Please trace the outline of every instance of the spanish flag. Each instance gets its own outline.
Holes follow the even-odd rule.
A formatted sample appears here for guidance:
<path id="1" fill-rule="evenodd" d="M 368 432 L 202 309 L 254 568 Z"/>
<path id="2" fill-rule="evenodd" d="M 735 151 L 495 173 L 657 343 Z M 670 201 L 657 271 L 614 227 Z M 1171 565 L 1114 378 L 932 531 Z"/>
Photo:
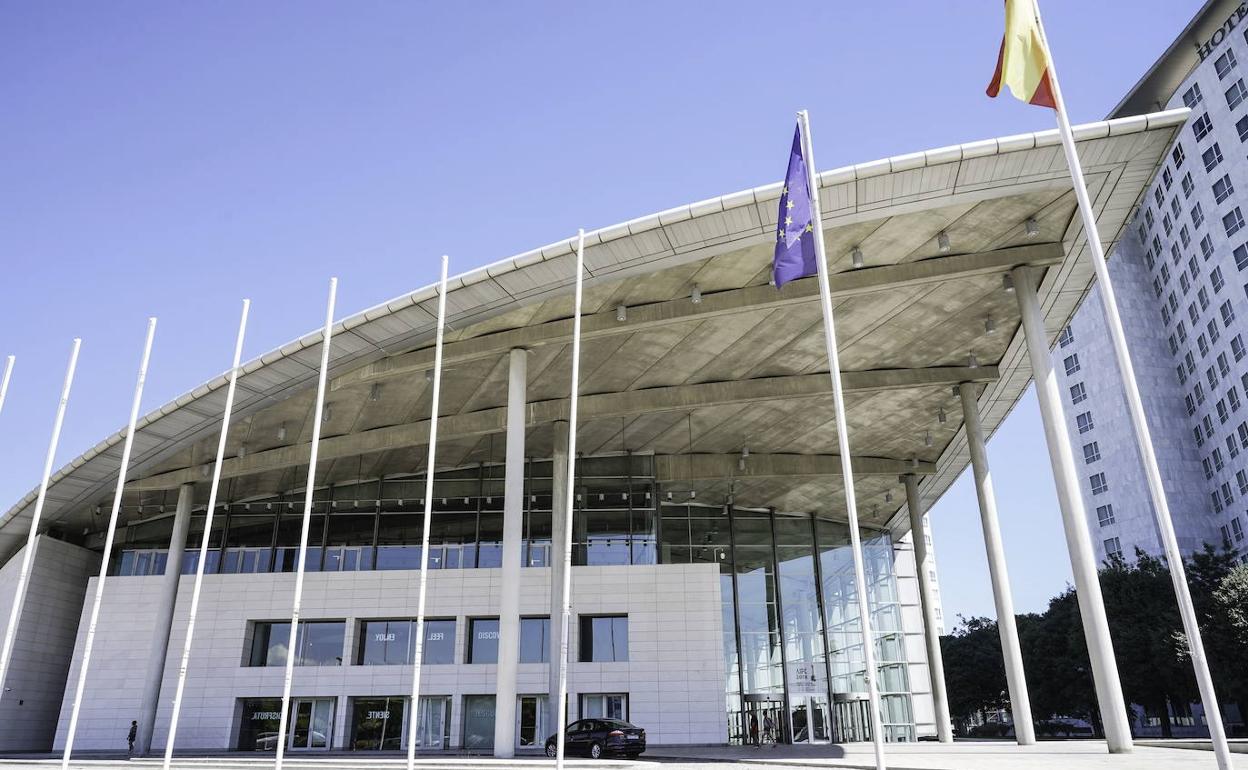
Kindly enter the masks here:
<path id="1" fill-rule="evenodd" d="M 1051 58 L 1042 34 L 1035 0 L 1005 0 L 1005 31 L 994 75 L 986 93 L 991 97 L 997 97 L 1002 85 L 1006 85 L 1015 97 L 1027 103 L 1057 109 L 1051 86 Z"/>

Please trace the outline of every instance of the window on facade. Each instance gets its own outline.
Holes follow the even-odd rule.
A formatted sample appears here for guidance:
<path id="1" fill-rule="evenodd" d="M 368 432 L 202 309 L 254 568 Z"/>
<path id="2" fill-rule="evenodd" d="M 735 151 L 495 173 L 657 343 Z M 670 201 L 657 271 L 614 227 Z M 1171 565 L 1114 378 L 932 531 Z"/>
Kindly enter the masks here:
<path id="1" fill-rule="evenodd" d="M 469 618 L 468 623 L 469 632 L 466 656 L 466 661 L 471 664 L 490 664 L 497 663 L 499 639 L 499 618 Z"/>
<path id="2" fill-rule="evenodd" d="M 1192 122 L 1191 126 L 1195 138 L 1198 142 L 1204 139 L 1212 130 L 1212 125 L 1207 113 L 1205 113 Z"/>
<path id="3" fill-rule="evenodd" d="M 1211 459 L 1207 457 L 1202 459 L 1202 463 L 1204 474 L 1206 479 L 1213 479 L 1214 472 Z"/>
<path id="4" fill-rule="evenodd" d="M 1229 48 L 1215 60 L 1215 69 L 1220 80 L 1225 78 L 1237 64 L 1233 49 Z"/>
<path id="5" fill-rule="evenodd" d="M 1185 397 L 1185 401 L 1187 413 L 1190 416 L 1194 415 L 1197 407 L 1194 398 L 1192 394 L 1187 394 Z"/>
<path id="6" fill-rule="evenodd" d="M 1216 411 L 1219 417 L 1219 421 L 1224 424 L 1229 418 L 1229 412 L 1223 399 L 1219 399 L 1215 406 Z"/>
<path id="7" fill-rule="evenodd" d="M 1086 433 L 1090 431 L 1094 428 L 1093 418 L 1090 411 L 1078 414 L 1076 417 L 1077 427 L 1080 434 Z"/>
<path id="8" fill-rule="evenodd" d="M 1180 364 L 1176 366 L 1176 371 L 1180 384 L 1183 385 L 1186 383 L 1187 375 L 1185 370 L 1183 366 Z"/>
<path id="9" fill-rule="evenodd" d="M 410 619 L 366 620 L 361 622 L 357 664 L 362 665 L 394 665 L 411 664 L 413 657 L 416 620 Z M 426 619 L 424 625 L 424 643 L 422 651 L 422 664 L 454 664 L 454 652 L 456 623 L 454 619 Z"/>
<path id="10" fill-rule="evenodd" d="M 1229 435 L 1225 437 L 1226 445 L 1231 458 L 1234 459 L 1238 457 L 1239 451 L 1238 445 L 1236 443 L 1233 436 Z"/>
<path id="11" fill-rule="evenodd" d="M 1243 527 L 1239 518 L 1237 517 L 1231 519 L 1230 523 L 1233 537 L 1236 543 L 1243 542 L 1245 537 Z"/>
<path id="12" fill-rule="evenodd" d="M 1208 292 L 1202 287 L 1198 292 L 1197 296 L 1200 303 L 1201 310 L 1207 309 L 1209 305 L 1209 301 Z"/>
<path id="13" fill-rule="evenodd" d="M 1221 484 L 1219 488 L 1221 492 L 1224 505 L 1229 506 L 1233 503 L 1233 494 L 1229 483 L 1225 482 Z"/>
<path id="14" fill-rule="evenodd" d="M 1068 324 L 1060 331 L 1058 338 L 1059 345 L 1062 347 L 1066 347 L 1074 342 L 1074 337 Z"/>
<path id="15" fill-rule="evenodd" d="M 1172 160 L 1176 170 L 1180 168 L 1185 159 L 1185 154 L 1181 144 L 1177 144 L 1172 151 Z"/>
<path id="16" fill-rule="evenodd" d="M 1236 122 L 1236 128 L 1241 142 L 1248 140 L 1248 116 L 1245 116 Z"/>
<path id="17" fill-rule="evenodd" d="M 1225 281 L 1219 267 L 1215 267 L 1210 273 L 1210 283 L 1215 293 L 1220 292 L 1225 285 Z"/>
<path id="18" fill-rule="evenodd" d="M 1237 427 L 1237 434 L 1240 440 L 1241 448 L 1248 449 L 1248 423 L 1242 421 Z"/>
<path id="19" fill-rule="evenodd" d="M 1231 341 L 1231 350 L 1236 361 L 1242 360 L 1245 354 L 1245 346 L 1241 334 L 1236 334 Z"/>
<path id="20" fill-rule="evenodd" d="M 1226 300 L 1220 307 L 1220 313 L 1224 325 L 1228 328 L 1235 317 L 1232 305 L 1230 300 Z"/>
<path id="21" fill-rule="evenodd" d="M 1164 190 L 1159 186 L 1153 190 L 1154 198 L 1157 206 L 1160 207 L 1164 204 Z"/>
<path id="22" fill-rule="evenodd" d="M 1190 172 L 1184 174 L 1180 182 L 1185 198 L 1190 198 L 1194 190 L 1194 184 L 1190 174 Z"/>
<path id="23" fill-rule="evenodd" d="M 1233 110 L 1241 104 L 1248 95 L 1248 91 L 1242 79 L 1238 79 L 1225 91 L 1225 95 L 1229 108 Z"/>
<path id="24" fill-rule="evenodd" d="M 1239 489 L 1241 495 L 1248 494 L 1248 473 L 1243 470 L 1236 471 L 1236 479 Z"/>
<path id="25" fill-rule="evenodd" d="M 1071 386 L 1070 385 L 1071 403 L 1073 404 L 1078 404 L 1087 399 L 1086 389 L 1083 383 L 1077 383 Z"/>
<path id="26" fill-rule="evenodd" d="M 1192 325 L 1195 326 L 1199 322 L 1200 316 L 1199 309 L 1194 301 L 1188 305 L 1187 311 Z"/>
<path id="27" fill-rule="evenodd" d="M 629 660 L 628 649 L 628 617 L 623 615 L 591 616 L 582 614 L 579 625 L 579 662 L 625 662 Z"/>
<path id="28" fill-rule="evenodd" d="M 1108 487 L 1105 475 L 1102 471 L 1089 477 L 1089 481 L 1093 495 L 1098 495 L 1107 491 Z"/>
<path id="29" fill-rule="evenodd" d="M 1191 281 L 1187 273 L 1185 272 L 1180 274 L 1180 288 L 1183 294 L 1186 296 L 1190 290 L 1191 285 Z"/>
<path id="30" fill-rule="evenodd" d="M 1214 434 L 1213 424 L 1210 416 L 1207 414 L 1202 417 L 1202 423 L 1207 437 L 1212 438 Z"/>
<path id="31" fill-rule="evenodd" d="M 1193 281 L 1199 277 L 1199 264 L 1193 256 L 1188 262 L 1188 273 Z"/>
<path id="32" fill-rule="evenodd" d="M 1103 527 L 1115 523 L 1114 514 L 1112 504 L 1105 504 L 1107 505 L 1098 506 L 1096 510 L 1099 525 Z"/>
<path id="33" fill-rule="evenodd" d="M 1118 537 L 1107 538 L 1103 543 L 1107 558 L 1114 559 L 1120 559 L 1122 556 L 1122 551 L 1120 541 Z"/>
<path id="34" fill-rule="evenodd" d="M 1237 412 L 1241 405 L 1241 403 L 1237 387 L 1233 386 L 1228 389 L 1226 398 L 1232 412 Z"/>
<path id="35" fill-rule="evenodd" d="M 1228 237 L 1234 234 L 1244 227 L 1244 220 L 1239 207 L 1235 207 L 1222 218 L 1226 234 Z"/>
<path id="36" fill-rule="evenodd" d="M 1163 283 L 1167 283 L 1170 279 L 1170 275 L 1169 268 L 1163 263 L 1159 272 L 1161 278 Z"/>
<path id="37" fill-rule="evenodd" d="M 1198 425 L 1193 430 L 1194 439 L 1198 447 L 1203 446 L 1204 440 L 1203 432 Z"/>
<path id="38" fill-rule="evenodd" d="M 1173 176 L 1169 168 L 1164 168 L 1162 174 L 1163 187 L 1168 191 L 1172 185 L 1173 181 Z"/>
<path id="39" fill-rule="evenodd" d="M 1225 466 L 1225 461 L 1220 448 L 1215 447 L 1212 452 L 1211 456 L 1214 464 L 1215 471 L 1221 471 Z"/>
<path id="40" fill-rule="evenodd" d="M 1215 360 L 1216 360 L 1220 374 L 1224 377 L 1230 373 L 1230 369 L 1229 362 L 1224 352 L 1223 353 L 1219 353 Z"/>
<path id="41" fill-rule="evenodd" d="M 1199 84 L 1195 83 L 1185 91 L 1182 98 L 1186 107 L 1191 108 L 1203 100 L 1203 96 L 1200 89 Z"/>
<path id="42" fill-rule="evenodd" d="M 1208 260 L 1213 253 L 1213 246 L 1211 237 L 1207 234 L 1201 238 L 1200 245 L 1203 258 Z"/>
<path id="43" fill-rule="evenodd" d="M 1181 206 L 1179 202 L 1178 196 L 1176 194 L 1171 200 L 1171 211 L 1176 219 L 1181 216 Z"/>
<path id="44" fill-rule="evenodd" d="M 345 621 L 304 621 L 299 624 L 296 640 L 297 654 L 294 665 L 305 666 L 336 666 L 342 664 L 345 629 Z M 290 631 L 290 622 L 264 622 L 253 622 L 251 642 L 247 666 L 286 666 Z"/>
<path id="45" fill-rule="evenodd" d="M 1204 167 L 1207 172 L 1211 171 L 1224 159 L 1219 145 L 1216 141 L 1213 145 L 1202 153 L 1202 159 Z"/>
<path id="46" fill-rule="evenodd" d="M 1220 331 L 1219 331 L 1215 321 L 1211 319 L 1208 323 L 1206 328 L 1209 334 L 1211 344 L 1218 342 L 1220 335 Z"/>
<path id="47" fill-rule="evenodd" d="M 1064 359 L 1064 364 L 1066 375 L 1072 375 L 1080 370 L 1080 366 L 1077 354 L 1072 354 Z"/>
<path id="48" fill-rule="evenodd" d="M 1085 460 L 1085 464 L 1090 464 L 1101 459 L 1098 442 L 1094 441 L 1083 445 L 1083 452 Z"/>
<path id="49" fill-rule="evenodd" d="M 1194 359 L 1190 351 L 1185 354 L 1184 362 L 1189 373 L 1193 373 L 1195 370 L 1195 364 Z"/>
<path id="50" fill-rule="evenodd" d="M 528 617 L 520 619 L 520 644 L 519 663 L 545 663 L 549 661 L 550 635 L 550 617 Z"/>
<path id="51" fill-rule="evenodd" d="M 1224 175 L 1213 183 L 1213 191 L 1215 198 L 1218 203 L 1222 203 L 1234 193 L 1234 189 L 1233 184 L 1228 175 Z"/>
<path id="52" fill-rule="evenodd" d="M 1205 396 L 1203 387 L 1200 382 L 1196 382 L 1194 389 L 1194 395 L 1195 395 L 1197 404 L 1203 404 L 1205 400 Z"/>
<path id="53" fill-rule="evenodd" d="M 1169 213 L 1163 215 L 1162 222 L 1163 228 L 1167 236 L 1171 235 L 1173 230 L 1173 222 Z"/>
<path id="54" fill-rule="evenodd" d="M 1190 210 L 1190 215 L 1193 227 L 1197 228 L 1202 227 L 1204 220 L 1203 210 L 1198 201 Z M 1188 245 L 1185 240 L 1184 247 Z"/>
<path id="55" fill-rule="evenodd" d="M 1190 247 L 1191 237 L 1187 225 L 1183 225 L 1180 227 L 1179 234 L 1180 240 L 1184 248 Z"/>

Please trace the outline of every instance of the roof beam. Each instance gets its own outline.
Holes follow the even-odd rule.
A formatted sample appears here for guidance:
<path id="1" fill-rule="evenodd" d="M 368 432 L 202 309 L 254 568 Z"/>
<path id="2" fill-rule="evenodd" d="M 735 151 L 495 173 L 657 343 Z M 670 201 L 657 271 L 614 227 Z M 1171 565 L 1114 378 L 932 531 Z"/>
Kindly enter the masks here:
<path id="1" fill-rule="evenodd" d="M 663 412 L 681 412 L 699 408 L 822 396 L 831 391 L 827 372 L 809 374 L 671 386 L 582 396 L 579 405 L 579 418 L 585 421 Z M 842 373 L 846 392 L 868 393 L 907 388 L 956 385 L 962 382 L 990 382 L 999 376 L 995 366 L 871 370 Z M 318 454 L 323 461 L 426 444 L 428 437 L 428 419 L 322 439 Z M 310 454 L 310 444 L 301 443 L 223 460 L 222 478 L 236 478 L 307 464 Z M 441 417 L 438 431 L 443 440 L 499 433 L 505 429 L 506 407 L 498 407 Z M 203 480 L 203 466 L 193 466 L 129 482 L 128 491 L 155 491 L 175 488 L 181 484 Z M 526 425 L 530 427 L 568 419 L 569 400 L 555 399 L 526 404 Z"/>
<path id="2" fill-rule="evenodd" d="M 727 454 L 657 455 L 655 459 L 656 467 L 656 479 L 660 482 L 691 482 L 717 480 L 729 478 L 742 479 L 842 476 L 841 459 L 840 455 L 766 454 L 751 453 L 742 467 L 740 454 Z M 905 473 L 931 474 L 935 471 L 934 463 L 876 457 L 861 456 L 851 459 L 855 475 L 875 475 L 894 476 Z"/>
<path id="3" fill-rule="evenodd" d="M 582 317 L 582 341 L 588 341 L 614 335 L 637 332 L 695 320 L 706 320 L 727 315 L 816 302 L 820 293 L 814 277 L 795 280 L 778 289 L 767 284 L 704 294 L 697 305 L 685 298 L 629 307 L 626 321 L 617 321 L 614 308 Z M 1064 249 L 1061 243 L 1039 243 L 996 250 L 940 257 L 842 272 L 830 276 L 832 296 L 841 298 L 1003 272 L 1020 265 L 1055 265 L 1063 259 Z M 573 320 L 568 318 L 446 343 L 444 347 L 444 366 L 492 357 L 514 348 L 528 348 L 549 344 L 566 344 L 572 339 Z M 433 366 L 433 348 L 426 348 L 386 358 L 336 377 L 331 387 L 337 389 L 362 382 L 426 371 Z"/>

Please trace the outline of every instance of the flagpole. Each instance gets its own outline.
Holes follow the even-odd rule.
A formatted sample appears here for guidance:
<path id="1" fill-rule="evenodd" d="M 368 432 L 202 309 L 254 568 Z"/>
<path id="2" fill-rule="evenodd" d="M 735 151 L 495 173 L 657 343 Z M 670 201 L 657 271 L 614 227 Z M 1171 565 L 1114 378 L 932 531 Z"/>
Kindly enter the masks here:
<path id="1" fill-rule="evenodd" d="M 214 513 L 216 505 L 230 420 L 232 413 L 249 310 L 250 300 L 244 299 L 228 381 L 225 403 L 211 483 L 193 586 L 185 637 L 162 766 L 163 770 L 169 770 L 171 764 L 187 675 L 200 597 L 209 547 Z"/>
<path id="2" fill-rule="evenodd" d="M 579 229 L 577 243 L 573 338 L 572 345 L 572 366 L 569 409 L 566 482 L 564 530 L 561 534 L 563 547 L 563 577 L 561 607 L 560 643 L 558 665 L 556 752 L 556 770 L 563 770 L 565 753 L 567 678 L 567 664 L 569 652 L 569 642 L 571 562 L 573 532 L 575 476 L 579 381 L 584 255 L 584 229 Z"/>
<path id="3" fill-rule="evenodd" d="M 157 323 L 157 318 L 151 317 L 149 321 L 127 428 L 101 562 L 80 668 L 62 759 L 62 768 L 68 770 L 95 637 L 100 609 L 118 521 L 138 417 Z"/>
<path id="4" fill-rule="evenodd" d="M 873 637 L 862 547 L 858 521 L 856 498 L 838 351 L 826 258 L 818 188 L 808 112 L 803 110 L 798 113 L 811 209 L 821 306 L 824 323 L 825 339 L 833 397 L 837 434 L 846 499 L 848 525 L 850 533 L 866 670 L 865 674 L 871 709 L 871 719 L 876 769 L 886 768 Z"/>
<path id="5" fill-rule="evenodd" d="M 435 470 L 435 455 L 440 399 L 447 288 L 448 257 L 444 255 L 441 261 L 441 275 L 440 279 L 431 410 L 426 471 L 424 516 L 419 581 L 417 618 L 413 665 L 412 691 L 409 720 L 407 755 L 407 770 L 414 770 L 416 740 L 419 723 L 419 697 L 424 638 L 427 582 Z"/>
<path id="6" fill-rule="evenodd" d="M 283 690 L 276 749 L 275 770 L 281 770 L 284 758 L 288 712 L 292 689 L 294 665 L 298 652 L 296 645 L 298 624 L 301 607 L 311 516 L 313 506 L 315 474 L 322 423 L 337 284 L 337 278 L 331 278 L 323 336 L 317 395 L 314 410 L 308 474 L 306 486 L 300 543 L 298 555 L 289 637 L 287 646 Z"/>
<path id="7" fill-rule="evenodd" d="M 1050 83 L 1056 109 L 1058 125 L 1098 283 L 1102 293 L 1104 312 L 1119 369 L 1138 448 L 1142 458 L 1154 511 L 1183 624 L 1218 766 L 1222 770 L 1230 770 L 1231 758 L 1219 705 L 1207 661 L 1198 621 L 1188 585 L 1182 553 L 1179 548 L 1137 382 L 1095 218 L 1051 53 L 1048 62 Z M 1049 49 L 1038 5 L 1033 1 L 1037 26 L 1047 52 Z"/>
<path id="8" fill-rule="evenodd" d="M 39 524 L 46 498 L 53 465 L 66 411 L 81 345 L 81 338 L 75 338 L 72 343 L 71 352 L 55 417 L 52 434 L 45 461 L 42 478 L 33 512 L 18 579 L 2 646 L 0 650 L 0 698 L 3 694 L 19 617 L 24 603 L 32 560 L 37 541 Z"/>
<path id="9" fill-rule="evenodd" d="M 3 376 L 0 380 L 0 412 L 2 412 L 4 403 L 15 362 L 15 355 L 7 356 L 5 368 Z"/>

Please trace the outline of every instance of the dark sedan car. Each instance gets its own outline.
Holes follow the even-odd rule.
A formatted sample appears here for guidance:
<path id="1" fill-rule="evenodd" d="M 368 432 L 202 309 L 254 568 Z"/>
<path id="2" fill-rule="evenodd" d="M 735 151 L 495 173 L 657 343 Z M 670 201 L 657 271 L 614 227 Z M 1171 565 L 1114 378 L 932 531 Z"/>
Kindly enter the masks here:
<path id="1" fill-rule="evenodd" d="M 637 756 L 644 752 L 646 747 L 646 737 L 643 729 L 622 720 L 599 718 L 580 720 L 569 725 L 565 732 L 565 754 L 579 753 L 594 758 L 598 758 L 606 754 L 616 754 Z M 544 746 L 548 757 L 556 757 L 556 735 L 551 735 Z"/>

